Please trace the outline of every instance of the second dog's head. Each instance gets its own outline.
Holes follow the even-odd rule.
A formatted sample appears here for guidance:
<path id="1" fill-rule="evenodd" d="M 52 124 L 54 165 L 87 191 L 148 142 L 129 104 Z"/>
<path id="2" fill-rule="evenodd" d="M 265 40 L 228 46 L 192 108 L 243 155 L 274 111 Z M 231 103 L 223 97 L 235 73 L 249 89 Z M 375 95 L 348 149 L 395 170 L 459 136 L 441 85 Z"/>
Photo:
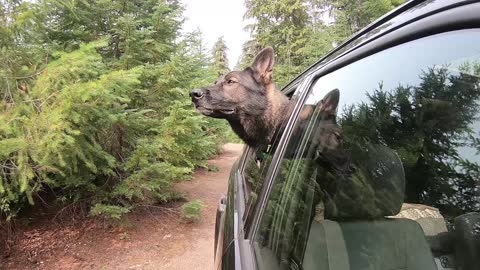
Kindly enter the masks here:
<path id="1" fill-rule="evenodd" d="M 274 63 L 274 53 L 272 48 L 265 48 L 259 52 L 251 66 L 241 71 L 232 71 L 218 79 L 213 85 L 195 89 L 190 92 L 192 101 L 199 112 L 207 116 L 232 120 L 238 119 L 246 115 L 253 116 L 262 114 L 265 110 L 267 106 L 267 98 L 266 93 L 267 89 L 274 87 L 272 80 L 272 71 Z"/>

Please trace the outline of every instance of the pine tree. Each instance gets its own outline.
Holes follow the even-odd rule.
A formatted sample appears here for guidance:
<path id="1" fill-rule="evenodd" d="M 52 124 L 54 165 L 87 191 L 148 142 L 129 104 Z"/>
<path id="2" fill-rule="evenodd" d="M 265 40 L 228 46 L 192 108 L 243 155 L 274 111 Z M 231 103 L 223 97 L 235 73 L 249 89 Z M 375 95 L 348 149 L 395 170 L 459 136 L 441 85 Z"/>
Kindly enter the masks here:
<path id="1" fill-rule="evenodd" d="M 230 71 L 228 62 L 227 51 L 228 49 L 225 43 L 223 36 L 219 38 L 218 39 L 215 43 L 212 50 L 213 60 L 213 66 L 219 76 L 224 75 Z"/>
<path id="2" fill-rule="evenodd" d="M 242 51 L 237 63 L 235 67 L 236 70 L 240 70 L 245 68 L 250 65 L 253 61 L 254 58 L 257 54 L 262 48 L 260 44 L 254 39 L 252 39 L 245 42 L 242 47 Z"/>
<path id="3" fill-rule="evenodd" d="M 246 2 L 247 11 L 244 17 L 254 19 L 255 23 L 249 26 L 252 35 L 255 39 L 262 47 L 269 46 L 273 47 L 277 57 L 276 76 L 276 82 L 283 86 L 289 79 L 300 72 L 304 68 L 303 61 L 305 56 L 302 51 L 308 41 L 308 37 L 311 31 L 309 24 L 309 17 L 304 0 L 286 0 L 276 1 L 270 0 L 266 1 L 248 0 Z"/>
<path id="4" fill-rule="evenodd" d="M 272 46 L 276 52 L 277 62 L 275 74 L 275 80 L 279 86 L 283 86 L 296 75 L 331 50 L 335 45 L 343 42 L 355 32 L 366 26 L 371 22 L 405 1 L 401 0 L 337 0 L 333 1 L 317 0 L 290 0 L 272 1 L 246 0 L 247 11 L 244 17 L 254 19 L 255 22 L 247 27 L 251 32 L 252 40 L 245 43 L 243 53 L 237 64 L 238 67 L 245 67 L 251 60 L 251 55 L 256 50 L 257 44 L 261 47 Z"/>

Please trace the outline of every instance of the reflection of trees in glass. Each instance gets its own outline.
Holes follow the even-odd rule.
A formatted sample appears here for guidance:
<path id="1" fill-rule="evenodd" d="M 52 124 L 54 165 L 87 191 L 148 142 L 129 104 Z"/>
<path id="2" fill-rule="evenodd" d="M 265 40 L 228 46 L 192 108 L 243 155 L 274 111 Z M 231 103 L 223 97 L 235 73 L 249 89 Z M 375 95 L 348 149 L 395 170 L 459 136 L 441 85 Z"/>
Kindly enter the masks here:
<path id="1" fill-rule="evenodd" d="M 346 140 L 371 142 L 384 144 L 397 151 L 403 163 L 407 180 L 406 201 L 438 206 L 446 215 L 457 215 L 466 211 L 477 211 L 480 206 L 479 174 L 480 168 L 476 161 L 466 159 L 464 152 L 480 151 L 480 139 L 472 127 L 478 119 L 480 91 L 479 86 L 480 63 L 466 63 L 460 67 L 460 73 L 450 71 L 448 67 L 432 68 L 420 75 L 421 81 L 418 86 L 399 86 L 391 91 L 384 90 L 382 84 L 371 94 L 367 94 L 369 101 L 346 108 L 340 120 Z"/>
<path id="2" fill-rule="evenodd" d="M 292 259 L 299 263 L 303 255 L 304 244 L 306 243 L 308 228 L 311 218 L 314 196 L 316 188 L 315 178 L 311 177 L 311 172 L 309 172 L 309 160 L 304 158 L 296 159 L 283 159 L 279 173 L 277 176 L 268 201 L 257 238 L 257 242 L 271 250 L 277 257 L 280 263 L 285 269 L 289 268 L 292 263 Z"/>

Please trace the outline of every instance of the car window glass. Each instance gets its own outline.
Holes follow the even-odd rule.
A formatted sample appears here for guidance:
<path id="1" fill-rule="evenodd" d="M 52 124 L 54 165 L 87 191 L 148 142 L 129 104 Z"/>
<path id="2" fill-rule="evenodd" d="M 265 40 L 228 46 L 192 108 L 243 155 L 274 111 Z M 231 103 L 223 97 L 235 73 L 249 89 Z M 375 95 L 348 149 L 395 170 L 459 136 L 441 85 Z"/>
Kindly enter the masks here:
<path id="1" fill-rule="evenodd" d="M 479 265 L 480 243 L 477 236 L 480 225 L 480 172 L 478 152 L 480 148 L 480 31 L 476 30 L 463 30 L 427 37 L 388 49 L 358 61 L 322 77 L 315 82 L 307 98 L 287 146 L 254 241 L 254 248 L 259 269 L 330 269 L 361 266 L 367 269 L 429 269 L 444 268 L 473 269 L 471 265 Z"/>
<path id="2" fill-rule="evenodd" d="M 244 179 L 244 186 L 246 198 L 246 210 L 244 216 L 246 233 L 253 218 L 253 211 L 256 205 L 258 197 L 262 189 L 264 180 L 276 149 L 284 130 L 278 130 L 275 134 L 271 144 L 258 146 L 259 147 L 248 149 L 245 165 L 243 173 Z M 299 84 L 292 86 L 293 90 L 289 92 L 289 98 L 292 103 L 296 103 L 301 92 L 297 91 L 298 85 Z M 286 116 L 282 121 L 285 122 L 279 126 L 285 126 L 290 117 Z"/>

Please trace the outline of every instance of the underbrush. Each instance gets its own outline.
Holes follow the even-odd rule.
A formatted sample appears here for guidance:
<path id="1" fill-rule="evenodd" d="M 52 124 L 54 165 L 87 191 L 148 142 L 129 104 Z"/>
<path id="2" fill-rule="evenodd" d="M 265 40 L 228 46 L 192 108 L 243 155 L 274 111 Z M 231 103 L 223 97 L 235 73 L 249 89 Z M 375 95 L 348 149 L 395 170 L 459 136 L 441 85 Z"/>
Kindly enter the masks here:
<path id="1" fill-rule="evenodd" d="M 82 45 L 79 49 L 68 53 L 58 53 L 54 61 L 50 62 L 34 82 L 30 91 L 20 98 L 26 101 L 12 105 L 0 102 L 0 212 L 3 220 L 10 221 L 22 215 L 24 209 L 31 207 L 39 201 L 61 205 L 73 205 L 79 202 L 86 206 L 91 215 L 117 219 L 138 205 L 163 203 L 176 198 L 171 185 L 178 181 L 189 179 L 196 167 L 207 167 L 206 160 L 217 153 L 221 144 L 227 140 L 225 135 L 229 129 L 224 122 L 202 116 L 195 111 L 188 96 L 190 89 L 208 82 L 211 74 L 207 66 L 203 66 L 201 57 L 193 56 L 185 50 L 181 50 L 165 63 L 115 70 L 103 60 L 99 50 L 108 44 L 102 41 Z"/>

